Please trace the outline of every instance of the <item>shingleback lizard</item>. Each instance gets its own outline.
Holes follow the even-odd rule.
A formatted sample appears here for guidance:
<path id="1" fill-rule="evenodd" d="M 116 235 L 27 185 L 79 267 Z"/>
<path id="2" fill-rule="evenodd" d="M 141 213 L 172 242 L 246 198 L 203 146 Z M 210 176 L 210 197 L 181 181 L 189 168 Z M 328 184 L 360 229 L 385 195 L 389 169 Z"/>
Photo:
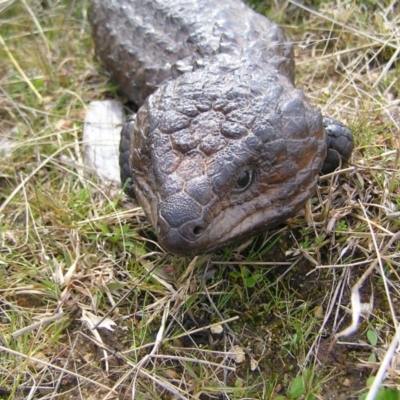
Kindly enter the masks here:
<path id="1" fill-rule="evenodd" d="M 351 131 L 341 123 L 321 114 L 294 85 L 295 71 L 292 45 L 279 27 L 238 0 L 92 0 L 89 15 L 97 54 L 122 90 L 139 108 L 136 119 L 128 122 L 122 132 L 120 148 L 120 166 L 123 181 L 132 180 L 127 192 L 133 192 L 155 229 L 160 243 L 166 250 L 185 255 L 206 253 L 253 235 L 283 222 L 299 210 L 315 191 L 319 173 L 332 171 L 349 158 L 354 147 Z"/>

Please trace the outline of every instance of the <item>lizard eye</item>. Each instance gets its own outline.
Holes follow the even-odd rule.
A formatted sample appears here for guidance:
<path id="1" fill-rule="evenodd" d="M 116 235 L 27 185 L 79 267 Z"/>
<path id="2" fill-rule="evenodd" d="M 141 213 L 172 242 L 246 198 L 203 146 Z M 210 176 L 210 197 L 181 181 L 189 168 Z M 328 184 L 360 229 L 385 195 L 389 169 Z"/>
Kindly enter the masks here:
<path id="1" fill-rule="evenodd" d="M 249 187 L 252 182 L 253 175 L 253 171 L 250 169 L 244 169 L 237 177 L 236 184 L 234 189 L 234 193 L 240 193 L 244 191 Z"/>

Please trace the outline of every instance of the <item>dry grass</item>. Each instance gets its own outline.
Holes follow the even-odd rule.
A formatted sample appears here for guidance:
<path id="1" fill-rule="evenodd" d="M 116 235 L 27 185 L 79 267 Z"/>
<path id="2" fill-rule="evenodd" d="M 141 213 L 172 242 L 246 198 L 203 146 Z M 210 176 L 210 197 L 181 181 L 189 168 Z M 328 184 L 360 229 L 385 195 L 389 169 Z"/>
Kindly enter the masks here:
<path id="1" fill-rule="evenodd" d="M 0 151 L 2 162 L 0 173 L 0 398 L 165 399 L 336 399 L 365 398 L 369 377 L 378 375 L 376 382 L 386 384 L 380 393 L 382 399 L 397 398 L 400 389 L 396 331 L 400 309 L 399 267 L 400 263 L 399 221 L 400 203 L 399 168 L 400 132 L 400 10 L 396 2 L 322 2 L 315 12 L 290 2 L 286 9 L 275 7 L 270 12 L 296 42 L 298 81 L 312 102 L 328 114 L 349 124 L 355 132 L 356 147 L 351 164 L 342 171 L 321 178 L 320 187 L 304 212 L 286 225 L 235 248 L 191 260 L 165 254 L 158 247 L 140 208 L 126 199 L 119 189 L 102 185 L 83 167 L 80 141 L 86 105 L 93 99 L 117 98 L 116 90 L 95 62 L 86 15 L 87 2 L 17 0 L 0 2 Z"/>

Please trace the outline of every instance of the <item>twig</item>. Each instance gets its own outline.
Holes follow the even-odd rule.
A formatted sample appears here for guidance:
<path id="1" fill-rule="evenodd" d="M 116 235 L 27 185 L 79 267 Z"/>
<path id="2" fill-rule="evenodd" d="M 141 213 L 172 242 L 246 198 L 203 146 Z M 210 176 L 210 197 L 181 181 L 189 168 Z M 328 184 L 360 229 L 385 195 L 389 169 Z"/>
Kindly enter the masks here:
<path id="1" fill-rule="evenodd" d="M 37 167 L 24 179 L 21 182 L 13 191 L 4 201 L 1 205 L 0 208 L 0 215 L 14 197 L 29 180 L 40 170 L 48 163 L 60 153 L 70 146 L 70 144 L 66 144 L 66 145 L 59 148 L 53 153 L 47 157 L 42 161 L 38 167 Z M 1 41 L 1 34 L 0 36 L 0 43 Z"/>
<path id="2" fill-rule="evenodd" d="M 23 4 L 35 25 L 37 29 L 39 34 L 41 37 L 46 48 L 47 56 L 50 60 L 50 44 L 46 37 L 42 28 L 35 14 L 29 6 L 26 1 L 27 0 L 20 0 Z"/>
<path id="3" fill-rule="evenodd" d="M 382 276 L 387 294 L 388 292 L 386 278 L 384 274 L 383 268 L 381 260 L 383 256 L 394 242 L 400 239 L 400 232 L 397 232 L 386 245 L 383 250 L 379 251 L 378 247 L 374 239 L 374 241 L 377 257 L 371 264 L 370 266 L 363 274 L 352 288 L 351 298 L 352 310 L 352 324 L 348 327 L 335 335 L 336 337 L 343 336 L 347 336 L 353 333 L 357 328 L 359 319 L 361 315 L 361 305 L 359 291 L 360 288 L 366 279 L 376 267 L 378 263 L 380 263 Z M 396 326 L 396 320 L 393 308 L 393 305 L 389 302 L 390 307 L 392 316 L 394 322 L 394 326 Z M 372 232 L 372 227 L 370 224 L 370 228 Z"/>
<path id="4" fill-rule="evenodd" d="M 162 355 L 154 354 L 151 358 L 162 359 L 170 360 L 183 361 L 195 363 L 204 364 L 211 366 L 214 366 L 220 368 L 226 369 L 233 372 L 236 371 L 236 367 L 231 367 L 205 360 L 196 359 L 188 357 L 184 357 L 168 355 Z M 226 356 L 234 355 L 235 353 L 230 352 L 226 353 L 224 352 L 222 353 L 225 357 Z"/>
<path id="5" fill-rule="evenodd" d="M 397 326 L 396 333 L 392 340 L 388 349 L 382 361 L 377 374 L 372 384 L 365 400 L 372 400 L 376 399 L 376 396 L 382 382 L 387 369 L 396 351 L 396 349 L 399 343 L 400 337 L 400 326 Z"/>
<path id="6" fill-rule="evenodd" d="M 14 339 L 37 328 L 44 326 L 50 323 L 58 320 L 63 317 L 63 313 L 61 310 L 61 312 L 57 314 L 41 320 L 26 327 L 20 329 L 12 333 L 11 335 Z"/>
<path id="7" fill-rule="evenodd" d="M 395 43 L 388 42 L 375 35 L 370 35 L 368 32 L 357 30 L 346 24 L 346 29 L 350 32 L 354 33 L 358 35 L 372 40 L 378 43 L 392 48 L 397 49 L 397 44 Z M 302 4 L 294 0 L 289 0 L 289 4 L 290 3 L 301 9 L 305 10 L 311 14 L 318 16 L 320 18 L 343 27 L 343 23 L 330 17 L 325 14 L 318 12 L 313 9 Z"/>
<path id="8" fill-rule="evenodd" d="M 70 375 L 75 377 L 79 380 L 80 379 L 89 382 L 94 385 L 98 386 L 104 389 L 112 392 L 117 393 L 115 390 L 99 382 L 93 380 L 84 376 L 57 366 L 48 362 L 42 360 L 10 349 L 0 345 L 0 350 L 5 352 L 34 362 L 62 372 Z"/>
<path id="9" fill-rule="evenodd" d="M 38 99 L 41 104 L 43 100 L 43 99 L 39 92 L 36 89 L 25 73 L 19 65 L 6 44 L 3 38 L 0 33 L 0 44 L 3 46 L 4 50 L 10 59 L 12 63 L 24 80 Z"/>
<path id="10" fill-rule="evenodd" d="M 165 307 L 163 315 L 159 330 L 151 352 L 144 357 L 134 366 L 133 370 L 136 370 L 136 373 L 132 383 L 132 399 L 136 398 L 135 393 L 136 395 L 136 383 L 138 375 L 141 371 L 147 364 L 150 359 L 150 357 L 154 355 L 158 350 L 162 342 L 163 337 L 166 323 L 169 313 L 171 300 L 170 299 Z"/>

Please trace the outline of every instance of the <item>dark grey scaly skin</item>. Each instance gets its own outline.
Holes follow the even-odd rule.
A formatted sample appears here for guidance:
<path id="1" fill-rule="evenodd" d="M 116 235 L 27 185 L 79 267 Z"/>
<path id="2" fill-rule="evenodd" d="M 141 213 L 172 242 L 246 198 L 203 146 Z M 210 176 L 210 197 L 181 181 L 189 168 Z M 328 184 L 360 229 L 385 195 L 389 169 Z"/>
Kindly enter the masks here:
<path id="1" fill-rule="evenodd" d="M 314 192 L 320 170 L 328 172 L 347 160 L 353 148 L 352 134 L 343 124 L 322 115 L 309 104 L 303 93 L 294 87 L 294 63 L 292 46 L 280 28 L 238 0 L 211 1 L 187 0 L 160 1 L 138 0 L 93 0 L 89 15 L 97 54 L 125 93 L 140 107 L 135 121 L 128 122 L 121 133 L 120 162 L 122 179 L 132 179 L 126 189 L 135 195 L 156 230 L 160 245 L 172 252 L 188 255 L 205 253 L 240 240 L 283 222 L 298 211 Z"/>
<path id="2" fill-rule="evenodd" d="M 354 147 L 353 136 L 351 130 L 341 122 L 326 116 L 323 116 L 323 127 L 326 134 L 327 142 L 327 152 L 321 171 L 324 174 L 332 172 L 336 169 L 341 166 L 349 160 Z"/>

